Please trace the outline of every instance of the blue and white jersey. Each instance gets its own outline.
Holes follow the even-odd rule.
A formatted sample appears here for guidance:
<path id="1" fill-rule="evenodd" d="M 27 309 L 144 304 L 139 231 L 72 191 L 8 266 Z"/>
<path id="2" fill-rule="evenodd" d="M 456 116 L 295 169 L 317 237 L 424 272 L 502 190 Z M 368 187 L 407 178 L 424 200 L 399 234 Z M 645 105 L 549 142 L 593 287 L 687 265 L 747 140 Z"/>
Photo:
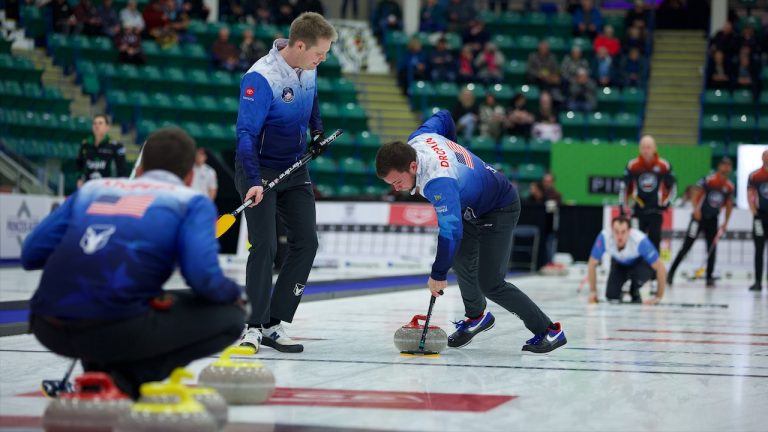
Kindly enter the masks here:
<path id="1" fill-rule="evenodd" d="M 450 114 L 446 109 L 435 114 L 410 136 L 408 144 L 416 150 L 417 160 L 416 186 L 419 193 L 432 203 L 437 214 L 439 229 L 437 254 L 432 270 L 431 277 L 436 280 L 445 280 L 448 271 L 452 265 L 454 256 L 463 235 L 462 219 L 465 212 L 473 218 L 479 218 L 493 210 L 509 206 L 518 199 L 517 191 L 505 176 L 494 169 L 468 150 L 456 143 L 455 125 Z"/>
<path id="2" fill-rule="evenodd" d="M 295 69 L 287 64 L 279 51 L 288 45 L 288 39 L 277 39 L 268 54 L 257 61 L 243 76 L 240 86 L 240 102 L 236 129 L 237 139 L 236 161 L 242 165 L 251 186 L 262 185 L 260 167 L 263 166 L 282 171 L 300 158 L 306 149 L 306 138 L 308 124 L 311 131 L 323 131 L 323 126 L 320 118 L 316 86 L 316 70 L 305 70 Z"/>
<path id="3" fill-rule="evenodd" d="M 600 232 L 596 239 L 590 254 L 593 259 L 600 260 L 605 252 L 609 253 L 613 260 L 623 265 L 634 265 L 640 257 L 645 260 L 649 265 L 653 265 L 659 258 L 659 253 L 655 247 L 644 233 L 635 229 L 630 229 L 629 237 L 624 248 L 620 250 L 617 245 L 611 229 L 605 229 Z"/>
<path id="4" fill-rule="evenodd" d="M 184 278 L 195 294 L 215 303 L 232 303 L 241 296 L 242 288 L 223 274 L 218 261 L 219 246 L 214 231 L 217 211 L 208 197 L 185 186 L 177 176 L 167 171 L 156 170 L 148 172 L 137 179 L 101 179 L 89 181 L 39 224 L 24 241 L 21 259 L 24 269 L 44 269 L 39 285 L 30 303 L 32 313 L 66 319 L 94 319 L 117 320 L 139 315 L 149 309 L 149 301 L 162 293 L 162 288 L 178 264 Z"/>

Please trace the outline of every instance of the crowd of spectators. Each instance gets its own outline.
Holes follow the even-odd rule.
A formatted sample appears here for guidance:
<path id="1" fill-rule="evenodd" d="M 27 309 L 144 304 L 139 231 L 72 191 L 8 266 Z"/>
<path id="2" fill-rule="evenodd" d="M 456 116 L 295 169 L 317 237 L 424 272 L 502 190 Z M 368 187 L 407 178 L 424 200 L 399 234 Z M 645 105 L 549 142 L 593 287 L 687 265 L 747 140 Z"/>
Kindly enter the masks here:
<path id="1" fill-rule="evenodd" d="M 413 81 L 426 80 L 437 82 L 482 83 L 489 86 L 505 82 L 505 65 L 511 60 L 526 61 L 525 82 L 540 89 L 540 112 L 528 112 L 525 94 L 516 94 L 509 104 L 501 104 L 493 94 L 485 95 L 480 102 L 470 101 L 472 92 L 463 92 L 453 110 L 462 133 L 471 135 L 477 133 L 496 139 L 506 134 L 549 138 L 562 136 L 557 122 L 558 112 L 565 110 L 591 112 L 597 109 L 597 92 L 603 87 L 644 88 L 648 75 L 647 42 L 649 38 L 649 12 L 641 0 L 636 1 L 633 8 L 626 12 L 624 20 L 624 38 L 617 37 L 613 26 L 606 24 L 602 13 L 591 0 L 567 1 L 567 10 L 573 18 L 572 35 L 591 42 L 592 54 L 586 57 L 581 46 L 574 44 L 566 55 L 560 58 L 552 52 L 547 38 L 540 39 L 537 49 L 526 58 L 510 59 L 495 45 L 485 23 L 479 18 L 478 3 L 470 0 L 423 0 L 420 12 L 420 32 L 434 35 L 435 45 L 429 53 L 422 45 L 422 39 L 415 35 L 400 55 L 396 66 L 399 84 L 406 95 Z M 381 31 L 401 28 L 399 9 L 389 8 L 378 17 Z M 448 47 L 445 32 L 460 34 L 462 44 L 458 50 Z M 503 11 L 509 6 L 506 1 L 488 3 L 489 9 Z M 381 1 L 380 6 L 389 2 Z"/>
<path id="2" fill-rule="evenodd" d="M 745 22 L 740 29 L 736 29 L 732 21 L 726 21 L 723 27 L 709 40 L 706 88 L 729 90 L 745 89 L 751 91 L 756 99 L 762 91 L 760 77 L 762 68 L 768 64 L 768 34 L 764 31 L 761 39 L 757 32 L 753 23 Z"/>

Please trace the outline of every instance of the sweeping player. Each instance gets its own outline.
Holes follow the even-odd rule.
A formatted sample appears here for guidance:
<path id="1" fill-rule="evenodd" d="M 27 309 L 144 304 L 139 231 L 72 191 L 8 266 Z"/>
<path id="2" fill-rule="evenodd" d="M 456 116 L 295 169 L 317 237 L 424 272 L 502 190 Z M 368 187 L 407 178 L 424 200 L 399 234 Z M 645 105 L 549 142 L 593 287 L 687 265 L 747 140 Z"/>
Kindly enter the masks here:
<path id="1" fill-rule="evenodd" d="M 733 207 L 733 196 L 735 188 L 733 184 L 729 179 L 732 169 L 732 162 L 727 156 L 719 161 L 717 171 L 701 179 L 697 183 L 694 193 L 693 204 L 694 208 L 692 216 L 682 248 L 678 253 L 668 273 L 667 282 L 670 286 L 673 282 L 674 275 L 678 267 L 692 246 L 701 231 L 704 232 L 708 253 L 706 271 L 706 287 L 714 287 L 714 280 L 713 275 L 716 257 L 716 237 L 720 236 L 726 231 Z M 725 208 L 725 219 L 723 225 L 718 228 L 718 219 L 720 211 Z"/>
<path id="2" fill-rule="evenodd" d="M 658 288 L 654 297 L 645 301 L 646 304 L 658 304 L 664 295 L 666 270 L 660 258 L 657 250 L 646 235 L 639 230 L 631 228 L 629 219 L 622 215 L 612 220 L 610 229 L 602 230 L 597 237 L 591 251 L 588 263 L 588 278 L 590 289 L 589 303 L 598 303 L 596 269 L 602 256 L 607 252 L 611 257 L 611 265 L 606 290 L 606 298 L 612 302 L 621 302 L 622 288 L 626 281 L 630 280 L 630 291 L 638 294 L 632 298 L 632 303 L 640 303 L 639 289 L 655 275 L 658 281 Z"/>
<path id="3" fill-rule="evenodd" d="M 306 148 L 307 124 L 312 134 L 312 150 L 316 157 L 323 149 L 317 144 L 323 139 L 323 127 L 320 116 L 316 85 L 316 68 L 323 61 L 337 35 L 335 30 L 321 15 L 309 12 L 301 15 L 291 23 L 289 39 L 277 39 L 270 52 L 256 62 L 242 78 L 237 126 L 237 147 L 235 168 L 236 186 L 244 201 L 253 198 L 254 204 L 245 210 L 250 247 L 246 271 L 246 288 L 254 308 L 240 343 L 258 349 L 260 342 L 282 352 L 303 352 L 303 345 L 289 338 L 280 322 L 291 322 L 301 299 L 318 246 L 314 195 L 307 168 L 303 167 L 277 186 L 275 192 L 263 196 L 263 185 L 300 159 Z M 272 270 L 277 248 L 276 219 L 278 215 L 284 221 L 288 237 L 288 252 L 273 291 Z"/>
<path id="4" fill-rule="evenodd" d="M 449 338 L 449 347 L 460 347 L 468 344 L 476 334 L 493 327 L 495 320 L 491 312 L 486 312 L 486 297 L 521 318 L 534 337 L 528 340 L 522 350 L 537 353 L 549 352 L 567 343 L 560 323 L 555 323 L 525 294 L 514 285 L 504 280 L 512 246 L 512 234 L 520 214 L 520 200 L 516 189 L 506 178 L 473 154 L 456 143 L 455 125 L 449 112 L 444 110 L 435 114 L 410 135 L 408 144 L 399 141 L 386 144 L 379 149 L 376 156 L 376 175 L 397 190 L 420 194 L 432 203 L 437 214 L 439 229 L 437 253 L 427 285 L 435 297 L 447 287 L 446 274 L 452 266 L 457 275 L 467 319 L 456 323 L 458 329 Z"/>
<path id="5" fill-rule="evenodd" d="M 752 234 L 755 248 L 754 264 L 755 276 L 755 283 L 750 287 L 750 291 L 762 291 L 762 285 L 763 265 L 766 233 L 768 229 L 768 149 L 762 153 L 762 158 L 763 166 L 754 171 L 749 175 L 748 188 L 748 200 L 750 209 L 754 217 Z"/>

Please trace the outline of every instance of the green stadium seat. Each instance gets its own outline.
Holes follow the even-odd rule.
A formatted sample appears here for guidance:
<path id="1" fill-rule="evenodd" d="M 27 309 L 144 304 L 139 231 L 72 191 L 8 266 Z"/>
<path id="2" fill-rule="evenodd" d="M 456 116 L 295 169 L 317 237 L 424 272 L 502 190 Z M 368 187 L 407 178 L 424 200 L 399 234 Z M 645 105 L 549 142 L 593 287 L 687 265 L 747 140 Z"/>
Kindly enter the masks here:
<path id="1" fill-rule="evenodd" d="M 441 107 L 451 107 L 456 104 L 458 95 L 460 91 L 458 85 L 452 82 L 442 82 L 434 84 L 435 95 L 432 97 L 433 101 L 433 105 Z"/>
<path id="2" fill-rule="evenodd" d="M 603 87 L 598 90 L 597 95 L 597 106 L 602 112 L 614 114 L 620 111 L 622 103 L 620 90 L 616 87 Z"/>
<path id="3" fill-rule="evenodd" d="M 755 137 L 756 123 L 754 116 L 744 114 L 740 115 L 733 115 L 730 120 L 730 143 L 748 143 L 753 144 L 757 142 Z"/>
<path id="4" fill-rule="evenodd" d="M 516 60 L 527 61 L 529 54 L 536 51 L 538 47 L 538 39 L 535 37 L 526 35 L 522 35 L 517 37 L 514 41 L 514 45 L 511 51 L 511 57 Z"/>
<path id="5" fill-rule="evenodd" d="M 343 127 L 343 122 L 341 113 L 338 107 L 335 103 L 325 102 L 320 102 L 320 113 L 323 120 L 324 126 L 327 130 L 331 130 Z"/>
<path id="6" fill-rule="evenodd" d="M 524 138 L 515 136 L 504 136 L 501 140 L 500 150 L 501 154 L 501 161 L 508 163 L 516 161 L 520 161 L 525 158 L 527 151 L 527 143 Z"/>
<path id="7" fill-rule="evenodd" d="M 559 121 L 562 127 L 562 131 L 564 136 L 580 139 L 584 138 L 584 133 L 585 117 L 583 113 L 571 111 L 559 114 Z"/>
<path id="8" fill-rule="evenodd" d="M 757 122 L 757 126 L 758 142 L 768 142 L 768 113 L 761 113 L 761 116 Z M 768 106 L 768 101 L 764 102 L 761 102 L 762 106 Z M 764 96 L 768 96 L 768 93 L 764 92 Z"/>
<path id="9" fill-rule="evenodd" d="M 569 52 L 571 47 L 578 46 L 582 51 L 584 57 L 588 59 L 592 57 L 593 53 L 593 49 L 592 42 L 589 38 L 576 37 L 571 40 L 571 44 L 569 48 Z"/>
<path id="10" fill-rule="evenodd" d="M 396 62 L 400 53 L 404 51 L 410 38 L 402 31 L 391 31 L 386 34 L 385 43 L 385 50 L 387 59 L 391 62 Z"/>
<path id="11" fill-rule="evenodd" d="M 337 195 L 340 197 L 354 197 L 362 195 L 361 187 L 354 185 L 344 184 L 338 188 Z"/>
<path id="12" fill-rule="evenodd" d="M 496 144 L 493 139 L 485 136 L 480 136 L 472 139 L 467 147 L 476 155 L 489 164 L 491 164 L 497 161 L 497 157 Z"/>
<path id="13" fill-rule="evenodd" d="M 566 40 L 560 37 L 552 36 L 546 38 L 547 42 L 549 42 L 550 47 L 550 51 L 554 54 L 556 58 L 560 58 L 568 54 L 571 49 L 570 44 L 566 43 Z"/>
<path id="14" fill-rule="evenodd" d="M 627 112 L 640 115 L 644 111 L 645 99 L 645 91 L 632 87 L 627 87 L 622 93 L 623 110 Z"/>
<path id="15" fill-rule="evenodd" d="M 194 44 L 189 43 L 180 45 L 181 51 L 181 55 L 177 63 L 173 65 L 177 67 L 207 69 L 210 65 L 209 54 L 203 46 L 199 44 Z"/>
<path id="16" fill-rule="evenodd" d="M 335 161 L 325 156 L 320 156 L 309 165 L 309 168 L 312 179 L 314 183 L 319 183 L 333 185 L 337 185 L 339 180 L 339 174 L 337 165 Z"/>
<path id="17" fill-rule="evenodd" d="M 322 76 L 330 78 L 337 78 L 341 77 L 341 65 L 339 60 L 336 56 L 329 52 L 325 61 L 318 66 L 318 76 Z"/>
<path id="18" fill-rule="evenodd" d="M 483 99 L 486 93 L 486 89 L 484 85 L 480 83 L 469 83 L 459 89 L 459 92 L 463 91 L 465 88 L 471 91 L 474 95 L 478 103 Z M 452 104 L 447 106 L 453 106 L 455 103 L 455 99 Z"/>
<path id="19" fill-rule="evenodd" d="M 153 120 L 145 119 L 138 122 L 136 128 L 136 136 L 137 142 L 144 142 L 148 136 L 158 128 L 157 124 Z"/>
<path id="20" fill-rule="evenodd" d="M 335 91 L 330 79 L 318 76 L 316 79 L 316 85 L 318 96 L 320 100 L 331 100 L 335 98 Z"/>
<path id="21" fill-rule="evenodd" d="M 600 112 L 592 112 L 587 118 L 587 123 L 586 136 L 589 138 L 596 138 L 604 140 L 610 139 L 613 127 L 613 120 L 611 114 Z"/>
<path id="22" fill-rule="evenodd" d="M 133 123 L 136 108 L 135 101 L 130 99 L 126 92 L 119 90 L 109 90 L 106 94 L 107 109 L 116 123 L 129 124 Z"/>
<path id="23" fill-rule="evenodd" d="M 365 110 L 357 103 L 350 102 L 341 106 L 341 111 L 343 118 L 343 123 L 345 130 L 354 133 L 361 132 L 368 129 L 367 120 L 367 116 Z"/>
<path id="24" fill-rule="evenodd" d="M 514 169 L 510 163 L 504 162 L 501 162 L 493 164 L 493 168 L 504 175 L 510 180 L 515 179 L 516 174 Z"/>
<path id="25" fill-rule="evenodd" d="M 729 152 L 728 147 L 725 142 L 715 141 L 709 141 L 703 142 L 700 145 L 710 147 L 712 152 L 711 155 L 713 163 L 718 160 L 725 156 L 728 156 Z"/>
<path id="26" fill-rule="evenodd" d="M 504 75 L 506 83 L 512 86 L 517 86 L 525 84 L 527 78 L 526 74 L 527 62 L 525 61 L 519 61 L 513 59 L 504 64 Z"/>
<path id="27" fill-rule="evenodd" d="M 717 115 L 727 117 L 730 113 L 732 99 L 731 95 L 728 91 L 719 89 L 715 90 L 705 90 L 702 100 L 703 106 L 703 112 L 705 116 Z"/>
<path id="28" fill-rule="evenodd" d="M 563 13 L 561 14 L 552 15 L 550 19 L 550 35 L 555 36 L 566 38 L 571 36 L 573 27 L 573 19 L 572 15 Z"/>
<path id="29" fill-rule="evenodd" d="M 372 185 L 365 186 L 362 190 L 363 195 L 372 196 L 383 196 L 388 194 L 390 187 L 380 184 Z"/>
<path id="30" fill-rule="evenodd" d="M 548 140 L 537 138 L 529 140 L 529 161 L 535 164 L 539 164 L 545 166 L 549 166 L 552 143 Z"/>
<path id="31" fill-rule="evenodd" d="M 522 164 L 517 166 L 517 171 L 516 176 L 519 181 L 537 181 L 541 179 L 545 173 L 545 170 L 543 166 L 535 164 Z"/>
<path id="32" fill-rule="evenodd" d="M 381 145 L 380 139 L 377 134 L 373 134 L 368 131 L 363 131 L 358 134 L 357 139 L 361 159 L 367 161 L 374 160 L 376 153 Z"/>
<path id="33" fill-rule="evenodd" d="M 764 89 L 768 89 L 768 67 L 764 67 L 762 70 L 761 75 L 760 75 L 763 86 Z"/>
<path id="34" fill-rule="evenodd" d="M 127 91 L 143 90 L 143 83 L 140 77 L 139 69 L 134 65 L 128 64 L 121 64 L 115 68 L 115 74 L 111 78 L 109 88 Z"/>
<path id="35" fill-rule="evenodd" d="M 508 35 L 504 34 L 497 34 L 492 37 L 491 41 L 495 44 L 497 48 L 504 56 L 508 58 L 514 56 L 514 42 L 512 38 Z"/>
<path id="36" fill-rule="evenodd" d="M 409 90 L 409 94 L 411 101 L 412 109 L 417 110 L 422 110 L 429 106 L 435 94 L 435 90 L 430 82 L 419 80 L 411 83 Z"/>
<path id="37" fill-rule="evenodd" d="M 364 163 L 360 159 L 352 157 L 348 157 L 341 160 L 339 165 L 343 174 L 343 178 L 344 184 L 361 187 L 369 184 L 370 178 L 368 170 Z"/>
<path id="38" fill-rule="evenodd" d="M 171 103 L 174 111 L 174 119 L 179 122 L 188 121 L 192 121 L 200 117 L 200 113 L 194 99 L 187 94 L 174 94 L 171 99 Z"/>
<path id="39" fill-rule="evenodd" d="M 512 87 L 506 84 L 496 83 L 498 84 L 492 84 L 487 87 L 487 92 L 491 93 L 495 95 L 497 101 L 501 104 L 505 106 L 509 105 L 515 93 Z"/>
<path id="40" fill-rule="evenodd" d="M 549 32 L 549 21 L 547 15 L 541 12 L 530 12 L 525 16 L 523 25 L 521 31 L 526 34 L 540 38 L 546 36 Z"/>
<path id="41" fill-rule="evenodd" d="M 538 87 L 533 85 L 523 84 L 517 90 L 516 88 L 516 93 L 520 93 L 525 96 L 527 101 L 526 106 L 529 111 L 536 112 L 538 109 L 539 99 L 540 95 L 540 91 Z"/>
<path id="42" fill-rule="evenodd" d="M 141 106 L 141 118 L 151 118 L 157 120 L 176 120 L 176 115 L 172 100 L 166 93 L 151 93 Z"/>
<path id="43" fill-rule="evenodd" d="M 712 141 L 727 142 L 728 127 L 724 116 L 720 116 L 715 114 L 716 115 L 705 116 L 702 118 L 701 133 L 701 141 Z"/>
<path id="44" fill-rule="evenodd" d="M 355 137 L 352 133 L 345 133 L 340 136 L 330 145 L 328 150 L 333 157 L 340 160 L 344 158 L 357 156 L 357 145 Z"/>
<path id="45" fill-rule="evenodd" d="M 43 8 L 36 5 L 29 6 L 22 6 L 21 13 L 21 19 L 24 25 L 25 36 L 34 39 L 42 38 L 45 34 L 47 26 L 46 18 L 43 15 Z"/>
<path id="46" fill-rule="evenodd" d="M 745 89 L 735 90 L 732 95 L 732 115 L 740 115 L 744 114 L 751 115 L 755 113 L 755 102 L 752 91 Z"/>
<path id="47" fill-rule="evenodd" d="M 315 184 L 314 186 L 316 187 L 321 196 L 322 197 L 327 198 L 334 197 L 336 194 L 335 187 L 331 185 L 325 184 Z"/>
<path id="48" fill-rule="evenodd" d="M 631 142 L 637 142 L 641 124 L 641 119 L 637 114 L 631 113 L 620 113 L 613 116 L 613 140 L 627 140 Z"/>

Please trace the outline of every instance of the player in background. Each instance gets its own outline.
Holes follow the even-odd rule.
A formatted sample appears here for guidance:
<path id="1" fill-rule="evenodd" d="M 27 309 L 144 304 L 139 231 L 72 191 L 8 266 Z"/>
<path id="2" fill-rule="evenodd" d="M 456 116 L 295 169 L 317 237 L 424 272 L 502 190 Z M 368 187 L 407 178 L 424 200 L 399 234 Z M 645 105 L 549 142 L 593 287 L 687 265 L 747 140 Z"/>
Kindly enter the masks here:
<path id="1" fill-rule="evenodd" d="M 302 14 L 291 23 L 289 38 L 276 40 L 270 52 L 256 62 L 242 78 L 240 89 L 240 103 L 236 128 L 237 142 L 235 169 L 236 187 L 244 201 L 253 198 L 254 204 L 245 210 L 250 247 L 246 270 L 246 288 L 254 308 L 240 343 L 258 348 L 261 343 L 282 352 L 303 352 L 303 346 L 288 336 L 281 322 L 291 322 L 300 302 L 318 247 L 314 194 L 307 167 L 296 170 L 291 177 L 280 183 L 272 193 L 265 195 L 263 186 L 301 158 L 307 146 L 306 139 L 308 127 L 312 137 L 311 149 L 316 157 L 323 150 L 318 144 L 323 138 L 323 125 L 320 117 L 316 83 L 316 68 L 324 60 L 337 36 L 335 29 L 320 14 L 309 12 Z M 288 253 L 273 289 L 272 272 L 277 246 L 276 221 L 278 215 L 284 221 L 288 237 Z"/>
<path id="2" fill-rule="evenodd" d="M 410 135 L 407 144 L 398 141 L 385 144 L 378 151 L 376 157 L 376 175 L 396 190 L 420 194 L 433 204 L 438 218 L 439 232 L 436 257 L 427 284 L 434 297 L 447 287 L 447 273 L 451 267 L 456 272 L 467 319 L 456 322 L 457 330 L 449 338 L 449 346 L 458 348 L 469 344 L 474 336 L 493 327 L 496 319 L 486 309 L 488 298 L 519 317 L 534 335 L 521 349 L 535 353 L 549 352 L 567 343 L 560 323 L 555 323 L 525 294 L 514 285 L 505 281 L 512 245 L 512 235 L 520 214 L 520 199 L 517 191 L 507 178 L 460 145 L 456 144 L 456 128 L 450 113 L 444 110 L 435 114 Z"/>
<path id="3" fill-rule="evenodd" d="M 592 248 L 588 262 L 588 278 L 590 289 L 589 302 L 598 303 L 596 268 L 603 255 L 607 252 L 611 257 L 611 265 L 606 288 L 606 298 L 611 302 L 622 303 L 622 287 L 627 280 L 631 281 L 630 291 L 639 293 L 631 298 L 633 303 L 640 303 L 639 289 L 655 275 L 658 281 L 658 288 L 654 297 L 645 301 L 644 304 L 658 304 L 663 297 L 666 286 L 665 282 L 666 270 L 660 258 L 657 250 L 646 235 L 637 229 L 631 228 L 629 219 L 625 216 L 621 215 L 612 220 L 610 229 L 604 229 L 598 235 Z"/>
<path id="4" fill-rule="evenodd" d="M 77 182 L 78 189 L 88 180 L 111 177 L 126 177 L 130 174 L 127 169 L 124 146 L 119 142 L 110 138 L 108 134 L 110 127 L 110 121 L 108 116 L 102 114 L 94 116 L 92 123 L 92 135 L 82 140 L 76 161 L 79 175 Z"/>
<path id="5" fill-rule="evenodd" d="M 717 171 L 699 180 L 694 191 L 693 204 L 694 209 L 684 242 L 673 263 L 668 274 L 667 283 L 672 285 L 676 270 L 689 251 L 700 232 L 704 231 L 708 254 L 706 272 L 706 287 L 714 287 L 714 280 L 713 275 L 717 251 L 715 243 L 726 231 L 733 207 L 733 196 L 735 188 L 729 177 L 732 171 L 732 162 L 728 157 L 724 157 L 718 162 Z M 718 228 L 718 219 L 720 211 L 725 208 L 725 219 L 723 225 Z"/>
<path id="6" fill-rule="evenodd" d="M 748 289 L 751 291 L 762 291 L 762 281 L 766 232 L 768 229 L 768 149 L 762 153 L 762 158 L 763 166 L 750 173 L 747 187 L 749 207 L 754 217 L 752 234 L 755 248 L 754 264 L 755 276 L 755 283 Z"/>

